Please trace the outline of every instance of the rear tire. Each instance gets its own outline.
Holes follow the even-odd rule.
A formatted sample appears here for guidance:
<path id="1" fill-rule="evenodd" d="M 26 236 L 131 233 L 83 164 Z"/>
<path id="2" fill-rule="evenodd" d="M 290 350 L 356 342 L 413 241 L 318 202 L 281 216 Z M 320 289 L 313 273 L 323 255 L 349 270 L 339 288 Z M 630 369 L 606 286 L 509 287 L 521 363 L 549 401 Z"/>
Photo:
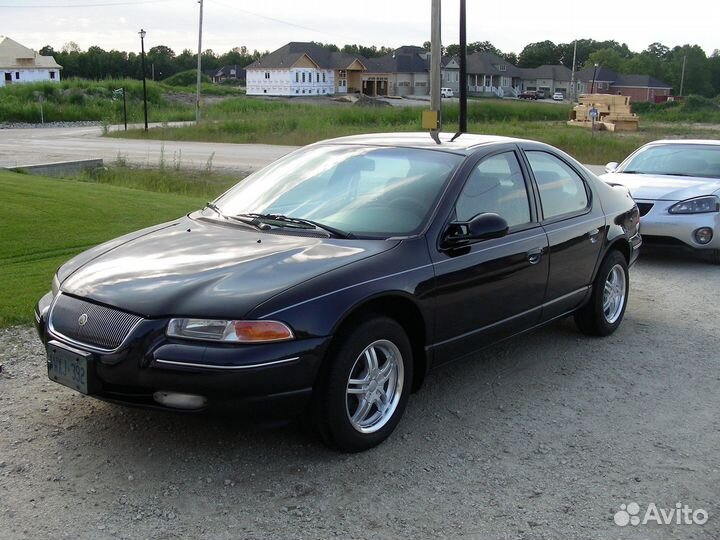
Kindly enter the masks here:
<path id="1" fill-rule="evenodd" d="M 588 335 L 597 336 L 607 336 L 611 334 L 620 326 L 625 312 L 629 290 L 629 280 L 628 265 L 625 258 L 619 251 L 613 250 L 606 256 L 601 265 L 593 285 L 591 300 L 574 314 L 576 324 L 580 331 Z"/>
<path id="2" fill-rule="evenodd" d="M 402 326 L 394 320 L 383 316 L 377 316 L 363 322 L 347 333 L 338 337 L 339 342 L 332 352 L 313 398 L 312 421 L 326 444 L 345 452 L 357 452 L 369 449 L 383 442 L 392 432 L 398 424 L 407 404 L 413 380 L 413 366 L 412 349 L 408 338 Z"/>

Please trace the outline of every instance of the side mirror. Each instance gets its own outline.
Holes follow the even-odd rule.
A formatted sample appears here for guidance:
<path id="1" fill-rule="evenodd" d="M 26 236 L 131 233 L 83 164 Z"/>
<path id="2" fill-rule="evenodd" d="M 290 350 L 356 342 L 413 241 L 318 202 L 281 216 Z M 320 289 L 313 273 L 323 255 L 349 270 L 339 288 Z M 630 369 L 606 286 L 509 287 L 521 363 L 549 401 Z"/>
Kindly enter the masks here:
<path id="1" fill-rule="evenodd" d="M 606 173 L 614 173 L 618 167 L 619 163 L 617 162 L 611 162 L 606 164 L 605 169 Z"/>
<path id="2" fill-rule="evenodd" d="M 482 213 L 477 215 L 467 222 L 455 222 L 451 223 L 443 242 L 448 247 L 454 247 L 463 245 L 473 240 L 484 240 L 488 239 L 499 238 L 507 234 L 509 227 L 507 221 L 495 213 Z"/>

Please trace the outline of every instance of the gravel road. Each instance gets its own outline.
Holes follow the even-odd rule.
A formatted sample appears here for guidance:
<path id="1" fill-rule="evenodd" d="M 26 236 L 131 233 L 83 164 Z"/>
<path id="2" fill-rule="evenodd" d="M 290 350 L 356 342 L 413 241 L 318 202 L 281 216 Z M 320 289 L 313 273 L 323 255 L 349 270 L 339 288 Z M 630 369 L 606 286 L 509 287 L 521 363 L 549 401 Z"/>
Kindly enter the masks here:
<path id="1" fill-rule="evenodd" d="M 227 418 L 183 416 L 121 408 L 82 396 L 46 380 L 43 350 L 30 327 L 0 330 L 0 536 L 4 538 L 202 538 L 465 538 L 488 539 L 720 539 L 720 417 L 718 334 L 720 269 L 702 262 L 646 253 L 631 272 L 631 297 L 625 321 L 616 335 L 601 340 L 578 335 L 571 321 L 563 321 L 524 338 L 495 347 L 431 375 L 423 389 L 412 397 L 405 417 L 389 442 L 361 455 L 337 455 L 306 435 L 298 425 L 248 427 Z M 630 502 L 671 510 L 679 502 L 710 514 L 705 525 L 645 525 L 618 527 L 612 515 Z"/>

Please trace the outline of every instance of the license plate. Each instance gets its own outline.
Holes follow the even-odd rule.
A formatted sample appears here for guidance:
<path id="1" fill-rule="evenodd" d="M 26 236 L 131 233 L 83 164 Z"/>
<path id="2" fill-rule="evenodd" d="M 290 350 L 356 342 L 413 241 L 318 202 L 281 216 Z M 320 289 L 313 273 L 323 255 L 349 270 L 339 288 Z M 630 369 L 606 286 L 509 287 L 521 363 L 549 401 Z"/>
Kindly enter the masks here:
<path id="1" fill-rule="evenodd" d="M 83 351 L 66 348 L 52 341 L 47 345 L 48 376 L 51 380 L 85 394 L 89 393 L 91 389 L 93 380 L 91 370 L 92 369 L 91 354 Z"/>

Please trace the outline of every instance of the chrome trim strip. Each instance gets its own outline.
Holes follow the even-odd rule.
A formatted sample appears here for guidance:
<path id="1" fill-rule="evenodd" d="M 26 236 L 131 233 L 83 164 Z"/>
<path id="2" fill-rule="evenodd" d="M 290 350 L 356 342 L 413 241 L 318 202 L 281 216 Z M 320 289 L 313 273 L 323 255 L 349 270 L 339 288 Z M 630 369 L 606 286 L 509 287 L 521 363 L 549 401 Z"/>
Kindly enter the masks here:
<path id="1" fill-rule="evenodd" d="M 160 359 L 154 359 L 154 363 L 186 367 L 194 367 L 206 369 L 229 370 L 241 370 L 269 366 L 293 362 L 299 360 L 301 357 L 293 357 L 279 360 L 240 366 L 224 366 L 200 363 L 195 363 L 183 362 Z"/>
<path id="2" fill-rule="evenodd" d="M 48 333 L 65 342 L 78 346 L 87 351 L 103 354 L 111 354 L 116 352 L 121 349 L 130 338 L 132 334 L 139 325 L 147 319 L 142 318 L 133 325 L 129 330 L 126 336 L 120 344 L 119 346 L 113 349 L 106 349 L 98 347 L 72 339 L 55 330 L 52 324 L 52 313 L 56 303 L 63 293 L 61 292 L 56 295 L 48 311 L 48 324 L 47 322 Z"/>

